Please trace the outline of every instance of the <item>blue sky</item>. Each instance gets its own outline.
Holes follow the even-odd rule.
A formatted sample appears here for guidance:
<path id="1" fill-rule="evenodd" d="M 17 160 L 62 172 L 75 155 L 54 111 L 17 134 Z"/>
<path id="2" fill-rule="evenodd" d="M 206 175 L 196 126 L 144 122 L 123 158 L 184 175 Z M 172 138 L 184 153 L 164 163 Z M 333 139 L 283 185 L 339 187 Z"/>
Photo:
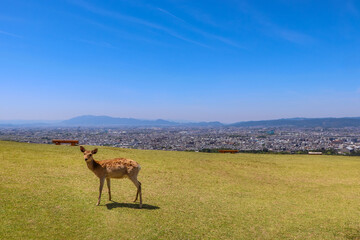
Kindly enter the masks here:
<path id="1" fill-rule="evenodd" d="M 360 2 L 348 0 L 274 0 L 270 1 L 251 0 L 193 1 L 177 0 L 157 1 L 123 0 L 101 1 L 79 0 L 50 1 L 46 0 L 1 0 L 0 8 L 0 120 L 20 119 L 59 120 L 87 114 L 156 119 L 234 122 L 238 121 L 297 117 L 341 117 L 360 116 Z"/>

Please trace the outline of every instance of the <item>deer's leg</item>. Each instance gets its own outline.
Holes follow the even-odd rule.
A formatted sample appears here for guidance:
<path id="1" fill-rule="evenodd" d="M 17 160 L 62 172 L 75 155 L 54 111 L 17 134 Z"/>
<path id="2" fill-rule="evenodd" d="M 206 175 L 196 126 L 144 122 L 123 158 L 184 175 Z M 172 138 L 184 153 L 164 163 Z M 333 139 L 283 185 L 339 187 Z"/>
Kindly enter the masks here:
<path id="1" fill-rule="evenodd" d="M 139 193 L 139 188 L 137 186 L 137 191 L 135 200 L 133 201 L 136 202 L 137 201 Z"/>
<path id="2" fill-rule="evenodd" d="M 99 196 L 98 201 L 96 205 L 99 205 L 100 203 L 102 191 L 105 180 L 105 178 L 100 178 L 99 194 Z"/>
<path id="3" fill-rule="evenodd" d="M 110 178 L 106 178 L 108 190 L 109 197 L 109 201 L 111 201 L 111 196 L 110 183 Z"/>
<path id="4" fill-rule="evenodd" d="M 135 179 L 133 180 L 132 181 L 137 188 L 136 198 L 135 198 L 134 202 L 136 202 L 138 198 L 139 192 L 140 191 L 139 184 L 137 184 L 141 182 L 137 181 L 137 179 Z"/>
<path id="5" fill-rule="evenodd" d="M 141 188 L 141 184 L 137 179 L 136 177 L 132 177 L 130 178 L 131 180 L 137 188 L 137 192 L 136 197 L 134 201 L 134 202 L 137 201 L 138 195 L 140 195 L 140 208 L 142 208 L 142 195 Z"/>
<path id="6" fill-rule="evenodd" d="M 139 185 L 139 189 L 138 187 L 139 191 L 140 199 L 140 205 L 139 205 L 141 209 L 142 207 L 142 193 L 141 186 L 141 182 L 138 181 Z"/>

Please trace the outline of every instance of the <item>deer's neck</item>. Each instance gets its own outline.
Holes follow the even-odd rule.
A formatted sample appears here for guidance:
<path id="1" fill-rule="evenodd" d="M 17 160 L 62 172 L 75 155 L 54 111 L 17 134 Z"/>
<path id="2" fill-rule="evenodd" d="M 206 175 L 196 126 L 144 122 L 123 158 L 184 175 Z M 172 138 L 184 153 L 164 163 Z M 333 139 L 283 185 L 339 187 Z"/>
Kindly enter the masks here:
<path id="1" fill-rule="evenodd" d="M 99 162 L 98 164 L 93 158 L 92 161 L 88 162 L 87 165 L 90 170 L 93 171 L 100 166 Z"/>

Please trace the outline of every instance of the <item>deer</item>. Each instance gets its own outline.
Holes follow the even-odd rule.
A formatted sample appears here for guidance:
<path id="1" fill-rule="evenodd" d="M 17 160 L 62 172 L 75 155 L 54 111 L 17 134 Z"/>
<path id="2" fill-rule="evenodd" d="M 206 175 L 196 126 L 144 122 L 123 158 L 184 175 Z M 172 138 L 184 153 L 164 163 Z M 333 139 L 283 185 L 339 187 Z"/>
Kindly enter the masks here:
<path id="1" fill-rule="evenodd" d="M 135 161 L 130 159 L 122 158 L 117 158 L 106 160 L 96 161 L 92 155 L 96 154 L 99 150 L 96 148 L 90 151 L 86 150 L 83 146 L 80 146 L 80 150 L 84 155 L 84 159 L 86 163 L 88 168 L 100 179 L 99 194 L 97 205 L 97 207 L 100 203 L 102 191 L 105 179 L 107 183 L 109 197 L 109 201 L 111 201 L 110 179 L 113 178 L 118 179 L 126 177 L 130 179 L 133 182 L 137 189 L 136 197 L 134 202 L 136 202 L 139 195 L 140 201 L 139 208 L 142 208 L 142 197 L 141 184 L 137 177 L 139 172 L 141 168 L 139 164 Z"/>

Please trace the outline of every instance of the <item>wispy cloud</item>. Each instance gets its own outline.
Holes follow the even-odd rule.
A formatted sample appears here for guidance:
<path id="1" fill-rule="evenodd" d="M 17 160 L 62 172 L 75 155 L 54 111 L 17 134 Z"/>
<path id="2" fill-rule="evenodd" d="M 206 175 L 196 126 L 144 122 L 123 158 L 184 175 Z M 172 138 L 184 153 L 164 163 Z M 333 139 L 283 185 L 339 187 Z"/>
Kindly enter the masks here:
<path id="1" fill-rule="evenodd" d="M 129 33 L 130 32 L 123 31 L 118 28 L 110 26 L 94 20 L 86 18 L 76 15 L 72 15 L 75 19 L 79 20 L 86 23 L 86 24 L 90 24 L 102 30 L 110 32 L 118 37 L 122 39 L 125 39 L 133 41 L 145 42 L 149 44 L 152 44 L 164 46 L 170 46 L 170 44 L 158 41 L 158 40 L 153 39 L 138 35 Z M 72 40 L 79 41 L 79 39 L 78 39 L 74 39 Z M 113 47 L 116 48 L 118 47 Z"/>
<path id="2" fill-rule="evenodd" d="M 182 9 L 189 15 L 193 18 L 195 19 L 199 22 L 203 23 L 207 25 L 210 25 L 214 27 L 221 27 L 221 25 L 219 25 L 218 21 L 216 21 L 208 14 L 204 13 L 204 12 L 194 8 L 186 7 L 183 6 Z"/>
<path id="3" fill-rule="evenodd" d="M 315 39 L 309 35 L 296 30 L 290 29 L 277 24 L 267 17 L 262 13 L 255 9 L 245 2 L 241 2 L 240 6 L 240 10 L 244 13 L 252 17 L 261 27 L 260 31 L 264 34 L 290 42 L 303 45 L 308 44 L 314 43 Z"/>
<path id="4" fill-rule="evenodd" d="M 284 28 L 274 24 L 270 22 L 264 24 L 269 27 L 270 32 L 276 36 L 290 42 L 298 44 L 309 44 L 315 42 L 315 39 L 312 37 L 306 34 L 296 31 Z"/>
<path id="5" fill-rule="evenodd" d="M 0 34 L 9 36 L 17 38 L 22 38 L 22 36 L 15 34 L 3 31 L 0 30 Z"/>
<path id="6" fill-rule="evenodd" d="M 8 16 L 0 14 L 0 21 L 14 22 L 19 23 L 24 23 L 25 21 L 24 19 L 11 16 Z"/>
<path id="7" fill-rule="evenodd" d="M 206 48 L 213 48 L 208 45 L 204 43 L 194 40 L 179 33 L 169 28 L 159 24 L 146 20 L 139 18 L 100 8 L 91 4 L 86 1 L 82 0 L 67 0 L 72 4 L 76 5 L 86 10 L 99 15 L 109 17 L 123 21 L 129 22 L 143 26 L 160 31 L 180 40 L 193 44 Z M 233 47 L 242 49 L 246 48 L 236 42 L 228 38 L 204 31 L 191 25 L 183 19 L 177 16 L 164 8 L 156 7 L 147 4 L 143 6 L 160 12 L 178 21 L 181 26 L 182 27 L 187 30 L 201 35 L 206 38 L 216 40 Z"/>
<path id="8" fill-rule="evenodd" d="M 200 46 L 210 48 L 207 45 L 183 36 L 180 34 L 170 29 L 158 24 L 139 18 L 122 14 L 117 12 L 107 10 L 96 7 L 82 0 L 70 0 L 70 3 L 74 4 L 86 10 L 102 16 L 111 17 L 111 18 L 129 22 L 144 26 L 153 29 L 161 31 L 171 36 L 184 41 Z"/>
<path id="9" fill-rule="evenodd" d="M 186 22 L 186 21 L 178 17 L 166 10 L 161 8 L 156 8 L 157 10 L 163 13 L 172 17 L 173 18 L 182 22 Z"/>
<path id="10" fill-rule="evenodd" d="M 100 47 L 110 48 L 113 49 L 117 49 L 117 47 L 115 47 L 111 44 L 107 42 L 95 41 L 84 39 L 77 39 L 76 41 L 92 45 Z"/>
<path id="11" fill-rule="evenodd" d="M 241 49 L 245 49 L 247 48 L 243 46 L 238 43 L 237 42 L 225 37 L 210 33 L 206 32 L 194 27 L 191 27 L 191 29 L 192 31 L 200 34 L 204 36 L 205 37 L 219 41 L 223 43 L 231 46 L 237 48 Z"/>
<path id="12" fill-rule="evenodd" d="M 204 31 L 196 27 L 195 27 L 189 23 L 173 14 L 166 10 L 162 8 L 156 8 L 157 10 L 162 12 L 181 22 L 182 26 L 188 30 L 201 35 L 206 38 L 216 40 L 233 47 L 244 49 L 245 47 L 232 40 L 228 38 Z M 206 21 L 207 23 L 209 22 L 207 21 Z"/>
<path id="13" fill-rule="evenodd" d="M 151 22 L 138 18 L 126 15 L 116 12 L 107 10 L 97 7 L 96 7 L 85 1 L 81 0 L 70 0 L 70 4 L 71 3 L 80 7 L 86 10 L 96 14 L 113 18 L 120 20 L 126 21 L 142 25 L 152 28 L 158 29 L 162 29 L 162 27 L 161 26 Z"/>
<path id="14" fill-rule="evenodd" d="M 281 26 L 274 23 L 269 20 L 263 21 L 264 20 L 258 22 L 263 25 L 265 27 L 262 31 L 266 34 L 278 38 L 297 44 L 303 45 L 310 44 L 316 41 L 315 40 L 312 36 L 311 36 L 298 31 L 282 27 Z"/>

